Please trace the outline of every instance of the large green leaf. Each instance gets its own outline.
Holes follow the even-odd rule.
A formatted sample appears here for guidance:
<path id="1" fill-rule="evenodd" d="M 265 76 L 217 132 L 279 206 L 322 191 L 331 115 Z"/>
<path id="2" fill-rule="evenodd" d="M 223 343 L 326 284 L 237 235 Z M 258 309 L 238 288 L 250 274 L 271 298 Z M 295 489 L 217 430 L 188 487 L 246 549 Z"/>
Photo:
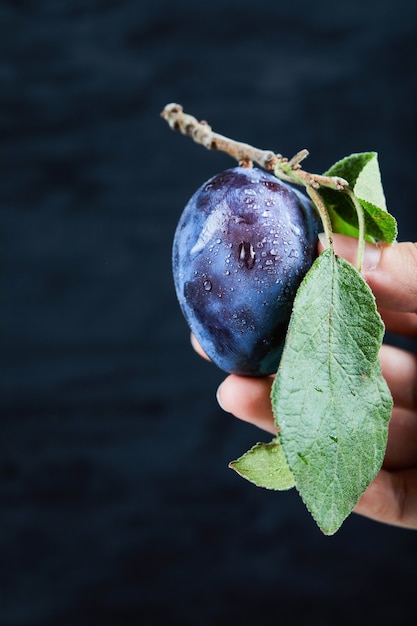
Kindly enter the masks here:
<path id="1" fill-rule="evenodd" d="M 336 256 L 329 248 L 315 262 L 298 290 L 288 331 L 284 352 L 272 390 L 272 406 L 280 432 L 280 440 L 300 495 L 324 534 L 333 534 L 352 510 L 360 497 L 381 467 L 385 451 L 388 423 L 392 407 L 391 395 L 381 372 L 378 355 L 384 331 L 384 326 L 377 312 L 373 295 L 359 273 L 345 260 Z"/>

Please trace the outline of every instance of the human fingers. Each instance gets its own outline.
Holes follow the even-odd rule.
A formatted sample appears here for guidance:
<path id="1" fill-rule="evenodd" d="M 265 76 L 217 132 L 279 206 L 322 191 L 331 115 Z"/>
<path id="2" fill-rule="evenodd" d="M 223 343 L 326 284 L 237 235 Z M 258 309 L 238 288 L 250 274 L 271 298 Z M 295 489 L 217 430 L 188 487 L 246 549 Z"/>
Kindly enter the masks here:
<path id="1" fill-rule="evenodd" d="M 356 513 L 380 522 L 396 526 L 413 529 L 417 529 L 417 469 L 407 469 L 399 471 L 390 471 L 382 469 L 364 492 L 354 510 Z"/>
<path id="2" fill-rule="evenodd" d="M 395 405 L 404 409 L 417 411 L 417 356 L 411 353 L 396 347 L 388 345 L 382 345 L 379 355 L 381 366 L 383 376 L 387 382 L 394 400 Z"/>
<path id="3" fill-rule="evenodd" d="M 245 421 L 251 422 L 261 428 L 270 432 L 276 432 L 272 410 L 270 396 L 273 377 L 259 378 L 244 377 L 229 375 L 218 389 L 217 396 L 220 406 L 226 411 Z M 391 389 L 396 404 L 407 409 L 415 409 L 417 392 L 415 391 L 417 384 L 417 357 L 406 352 L 390 346 L 383 346 L 380 354 L 383 373 Z"/>
<path id="4" fill-rule="evenodd" d="M 197 353 L 200 356 L 206 360 L 210 360 L 193 333 L 191 333 L 190 338 L 191 344 L 193 348 Z"/>
<path id="5" fill-rule="evenodd" d="M 365 248 L 362 273 L 376 297 L 379 307 L 395 311 L 417 312 L 417 244 L 409 242 L 403 242 L 390 245 L 366 243 Z M 332 237 L 334 249 L 336 254 L 355 264 L 357 251 L 357 239 L 334 233 Z M 320 243 L 319 252 L 324 248 Z"/>
<path id="6" fill-rule="evenodd" d="M 229 375 L 218 388 L 217 397 L 219 404 L 223 410 L 231 413 L 238 418 L 250 423 L 266 431 L 276 434 L 278 430 L 274 423 L 270 396 L 273 377 L 253 378 L 234 375 Z"/>
<path id="7" fill-rule="evenodd" d="M 417 468 L 417 413 L 409 410 L 394 408 L 389 425 L 388 438 L 383 465 L 384 469 L 395 470 L 400 470 L 413 468 Z"/>
<path id="8" fill-rule="evenodd" d="M 412 338 L 417 338 L 417 316 L 415 313 L 407 312 L 400 312 L 379 308 L 378 309 L 387 331 Z"/>

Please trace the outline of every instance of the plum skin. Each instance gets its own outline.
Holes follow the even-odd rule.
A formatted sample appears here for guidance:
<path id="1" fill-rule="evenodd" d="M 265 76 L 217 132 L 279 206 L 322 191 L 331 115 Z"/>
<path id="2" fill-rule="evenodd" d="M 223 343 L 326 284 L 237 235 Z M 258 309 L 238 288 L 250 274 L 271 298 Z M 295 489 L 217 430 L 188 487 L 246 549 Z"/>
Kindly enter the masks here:
<path id="1" fill-rule="evenodd" d="M 275 373 L 279 365 L 296 291 L 317 255 L 318 234 L 323 227 L 311 202 L 306 196 L 266 171 L 255 168 L 234 167 L 218 174 L 203 184 L 189 200 L 179 220 L 174 237 L 172 256 L 174 282 L 178 300 L 185 319 L 208 357 L 225 372 L 248 376 L 265 376 Z"/>

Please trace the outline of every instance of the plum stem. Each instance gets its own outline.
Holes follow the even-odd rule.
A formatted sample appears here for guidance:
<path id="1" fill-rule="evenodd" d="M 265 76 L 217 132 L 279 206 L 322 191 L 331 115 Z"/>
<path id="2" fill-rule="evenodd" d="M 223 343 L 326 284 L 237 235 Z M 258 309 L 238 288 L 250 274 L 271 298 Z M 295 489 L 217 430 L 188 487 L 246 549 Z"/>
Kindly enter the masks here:
<path id="1" fill-rule="evenodd" d="M 181 105 L 174 103 L 169 103 L 161 113 L 161 117 L 166 120 L 171 129 L 180 131 L 184 135 L 189 136 L 197 143 L 202 145 L 208 149 L 222 151 L 233 157 L 242 165 L 250 168 L 254 162 L 267 170 L 272 170 L 277 177 L 292 183 L 316 189 L 326 187 L 340 191 L 346 191 L 349 187 L 349 183 L 343 178 L 336 176 L 326 176 L 310 173 L 302 170 L 301 163 L 308 155 L 308 150 L 304 149 L 300 151 L 290 159 L 272 151 L 259 149 L 248 144 L 234 140 L 214 132 L 209 124 L 205 121 L 199 121 L 191 115 L 185 113 Z"/>
<path id="2" fill-rule="evenodd" d="M 333 250 L 332 231 L 332 227 L 330 218 L 328 212 L 322 199 L 317 189 L 310 185 L 306 185 L 306 190 L 311 200 L 312 200 L 318 211 L 322 222 L 326 239 L 327 247 Z"/>
<path id="3" fill-rule="evenodd" d="M 360 203 L 353 192 L 350 190 L 345 190 L 354 206 L 356 211 L 358 222 L 358 244 L 356 262 L 356 267 L 360 273 L 362 270 L 363 261 L 365 246 L 366 228 L 364 211 Z"/>

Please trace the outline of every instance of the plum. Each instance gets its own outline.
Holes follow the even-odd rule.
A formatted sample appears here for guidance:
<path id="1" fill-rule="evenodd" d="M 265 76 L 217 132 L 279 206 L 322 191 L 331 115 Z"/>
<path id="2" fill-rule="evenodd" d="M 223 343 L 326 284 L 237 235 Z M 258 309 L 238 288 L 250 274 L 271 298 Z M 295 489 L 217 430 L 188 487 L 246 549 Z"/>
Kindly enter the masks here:
<path id="1" fill-rule="evenodd" d="M 240 375 L 265 376 L 276 372 L 281 357 L 293 303 L 298 287 L 317 255 L 318 232 L 323 228 L 314 207 L 306 196 L 266 171 L 256 168 L 233 167 L 216 175 L 202 185 L 190 199 L 179 220 L 173 243 L 173 272 L 176 292 L 182 312 L 191 330 L 210 359 L 224 371 Z"/>

